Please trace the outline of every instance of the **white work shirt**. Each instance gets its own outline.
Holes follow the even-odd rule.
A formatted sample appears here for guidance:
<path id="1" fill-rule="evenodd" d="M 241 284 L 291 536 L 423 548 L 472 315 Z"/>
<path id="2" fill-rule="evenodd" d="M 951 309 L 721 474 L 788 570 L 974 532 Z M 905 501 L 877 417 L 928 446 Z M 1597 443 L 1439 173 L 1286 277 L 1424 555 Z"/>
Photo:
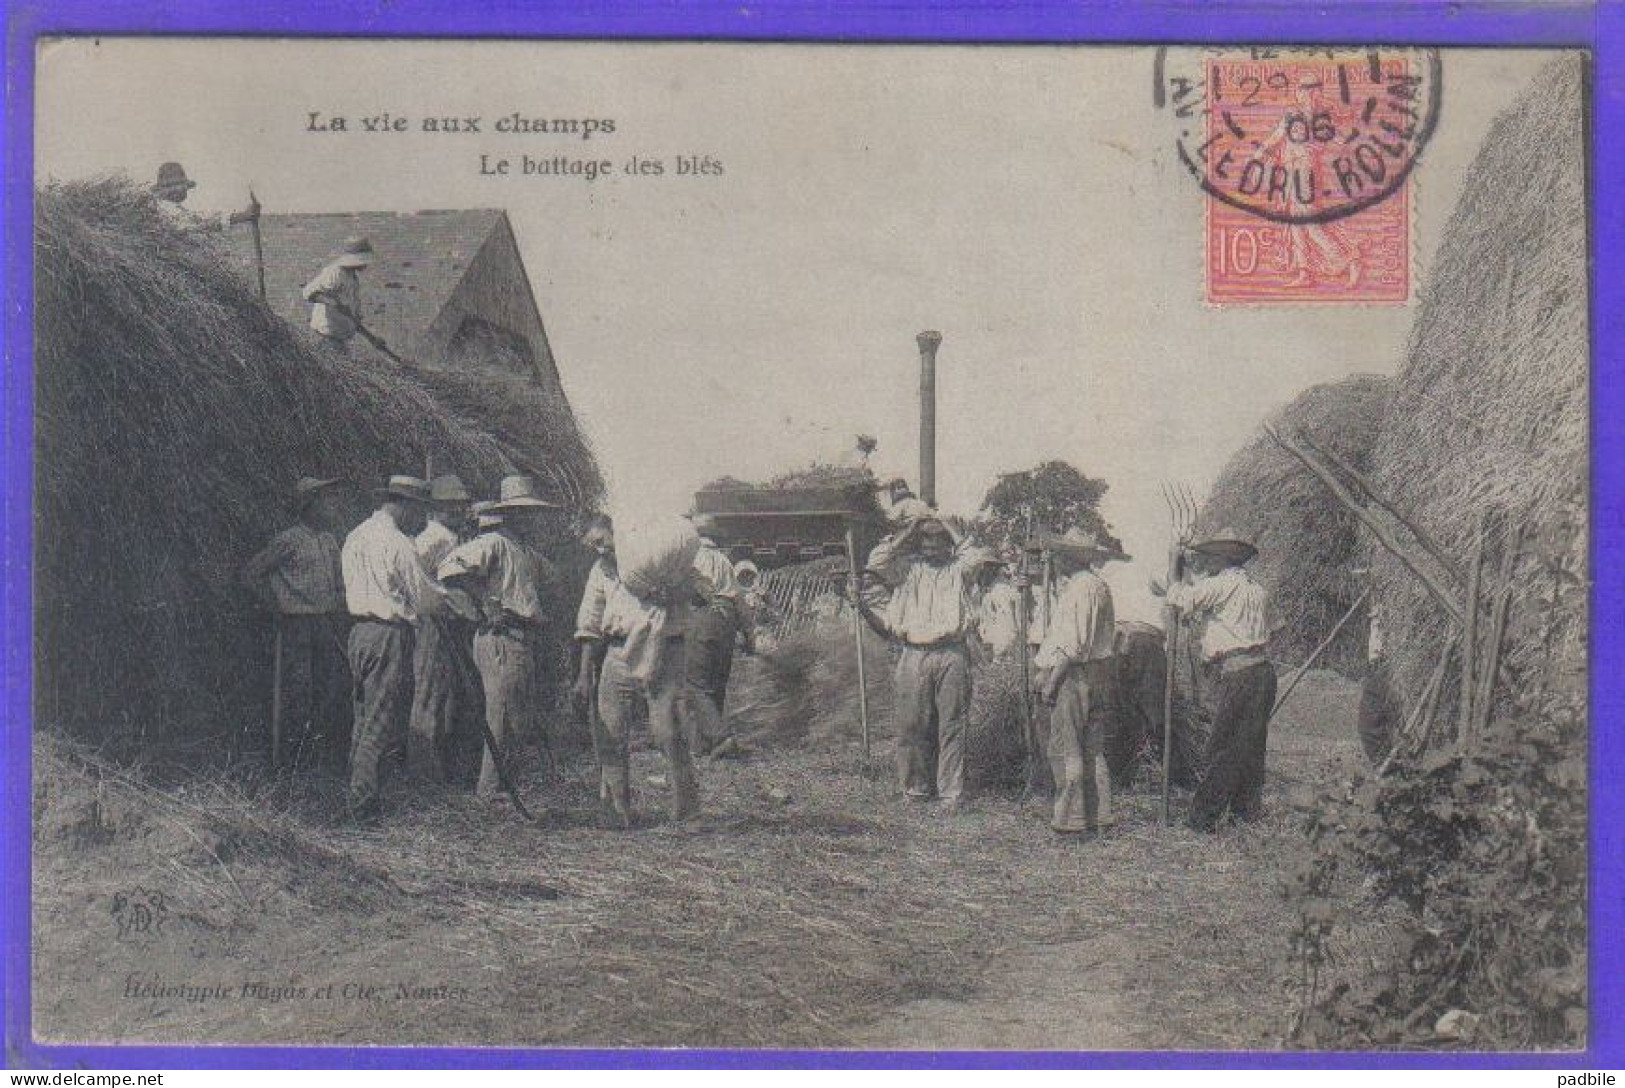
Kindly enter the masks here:
<path id="1" fill-rule="evenodd" d="M 1019 592 L 1011 583 L 1000 581 L 995 583 L 984 592 L 979 603 L 978 616 L 979 635 L 996 656 L 1006 656 L 1014 653 L 1019 637 Z"/>
<path id="2" fill-rule="evenodd" d="M 347 608 L 352 616 L 395 622 L 400 621 L 414 623 L 423 615 L 437 610 L 442 591 L 429 577 L 421 562 L 413 539 L 405 535 L 386 511 L 380 508 L 348 535 L 341 550 L 341 561 Z"/>
<path id="3" fill-rule="evenodd" d="M 447 554 L 461 543 L 458 534 L 445 524 L 431 519 L 423 530 L 415 539 L 415 546 L 426 570 L 434 571 Z"/>
<path id="4" fill-rule="evenodd" d="M 905 554 L 898 551 L 896 537 L 887 537 L 877 544 L 870 556 L 868 569 L 880 575 L 891 589 L 884 613 L 886 624 L 893 634 L 911 644 L 922 645 L 964 637 L 976 622 L 976 607 L 970 596 L 970 586 L 981 559 L 980 549 L 960 547 L 951 561 L 939 567 L 930 565 L 916 554 Z"/>
<path id="5" fill-rule="evenodd" d="M 1219 573 L 1190 584 L 1177 583 L 1167 588 L 1167 602 L 1186 613 L 1199 617 L 1203 622 L 1201 644 L 1204 660 L 1212 660 L 1227 652 L 1264 647 L 1270 635 L 1267 617 L 1267 592 L 1240 567 L 1229 567 Z"/>
<path id="6" fill-rule="evenodd" d="M 1062 586 L 1050 616 L 1049 625 L 1034 662 L 1041 668 L 1057 668 L 1071 662 L 1084 663 L 1112 658 L 1115 653 L 1115 615 L 1110 589 L 1097 572 L 1083 569 L 1069 577 Z"/>
<path id="7" fill-rule="evenodd" d="M 476 575 L 476 585 L 469 588 L 481 602 L 481 612 L 486 620 L 493 623 L 505 619 L 538 626 L 543 618 L 541 591 L 544 572 L 541 561 L 530 549 L 500 532 L 486 531 L 453 549 L 437 564 L 436 574 L 443 582 L 465 575 Z"/>
<path id="8" fill-rule="evenodd" d="M 302 298 L 313 303 L 309 326 L 318 333 L 332 339 L 348 341 L 356 332 L 357 326 L 355 321 L 332 306 L 314 300 L 314 295 L 321 294 L 335 298 L 352 314 L 360 316 L 360 277 L 354 269 L 344 268 L 335 262 L 327 265 L 302 289 Z"/>

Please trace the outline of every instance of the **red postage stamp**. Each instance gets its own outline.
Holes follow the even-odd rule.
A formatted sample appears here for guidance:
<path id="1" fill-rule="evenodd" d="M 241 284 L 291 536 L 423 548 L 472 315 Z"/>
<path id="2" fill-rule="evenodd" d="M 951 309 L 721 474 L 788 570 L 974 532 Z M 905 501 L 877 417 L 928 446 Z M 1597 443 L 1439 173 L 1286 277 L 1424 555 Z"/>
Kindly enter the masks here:
<path id="1" fill-rule="evenodd" d="M 1410 171 L 1431 133 L 1437 98 L 1437 75 L 1415 51 L 1254 50 L 1207 55 L 1186 76 L 1165 76 L 1175 118 L 1183 116 L 1177 150 L 1208 194 L 1205 212 L 1205 287 L 1209 303 L 1404 303 L 1412 290 Z"/>

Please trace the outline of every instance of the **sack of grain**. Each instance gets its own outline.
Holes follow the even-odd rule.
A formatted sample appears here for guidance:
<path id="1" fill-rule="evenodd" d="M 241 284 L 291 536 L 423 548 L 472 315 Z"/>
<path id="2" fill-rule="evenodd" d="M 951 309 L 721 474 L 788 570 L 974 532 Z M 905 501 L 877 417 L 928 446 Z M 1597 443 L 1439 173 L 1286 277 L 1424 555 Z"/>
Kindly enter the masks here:
<path id="1" fill-rule="evenodd" d="M 640 519 L 616 517 L 616 553 L 620 575 L 627 588 L 640 598 L 650 598 L 682 591 L 690 584 L 694 562 L 700 546 L 699 536 L 691 522 L 683 517 L 665 515 Z"/>

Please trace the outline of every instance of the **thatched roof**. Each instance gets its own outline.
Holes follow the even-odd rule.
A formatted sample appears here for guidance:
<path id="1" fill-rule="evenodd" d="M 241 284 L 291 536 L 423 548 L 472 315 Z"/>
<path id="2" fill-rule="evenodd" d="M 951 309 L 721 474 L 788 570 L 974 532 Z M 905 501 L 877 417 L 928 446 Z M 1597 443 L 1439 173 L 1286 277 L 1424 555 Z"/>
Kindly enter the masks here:
<path id="1" fill-rule="evenodd" d="M 211 239 L 177 230 L 158 215 L 149 195 L 124 180 L 49 186 L 38 193 L 36 225 L 36 586 L 40 719 L 109 734 L 142 735 L 190 726 L 235 731 L 263 717 L 268 647 L 265 619 L 236 585 L 241 563 L 290 520 L 289 488 L 300 475 L 335 475 L 367 487 L 391 472 L 419 472 L 427 455 L 485 490 L 516 465 L 508 444 L 473 414 L 461 415 L 402 370 L 334 357 L 264 306 Z"/>
<path id="2" fill-rule="evenodd" d="M 1448 550 L 1465 561 L 1483 511 L 1503 511 L 1528 519 L 1531 528 L 1585 571 L 1588 459 L 1587 201 L 1581 59 L 1568 55 L 1545 68 L 1485 137 L 1420 299 L 1420 308 L 1373 463 L 1378 484 Z M 1377 548 L 1373 569 L 1389 647 L 1407 691 L 1415 695 L 1440 652 L 1444 617 L 1409 573 Z M 1566 613 L 1558 639 L 1565 659 L 1583 668 L 1585 617 L 1582 601 Z M 1540 580 L 1529 562 L 1516 612 L 1528 619 Z M 1512 659 L 1533 652 L 1515 624 Z"/>
<path id="3" fill-rule="evenodd" d="M 1354 519 L 1298 461 L 1262 432 L 1228 462 L 1211 491 L 1201 513 L 1200 528 L 1211 532 L 1230 527 L 1252 535 L 1261 552 L 1252 565 L 1253 574 L 1270 592 L 1274 620 L 1280 625 L 1270 649 L 1281 660 L 1301 660 L 1314 650 L 1358 598 L 1366 583 L 1355 571 L 1362 561 Z M 1285 432 L 1299 431 L 1362 471 L 1368 470 L 1388 401 L 1390 381 L 1378 375 L 1359 375 L 1339 382 L 1314 386 L 1272 415 L 1271 422 Z M 1354 668 L 1364 661 L 1367 623 L 1359 615 L 1345 626 L 1322 660 L 1329 667 Z"/>

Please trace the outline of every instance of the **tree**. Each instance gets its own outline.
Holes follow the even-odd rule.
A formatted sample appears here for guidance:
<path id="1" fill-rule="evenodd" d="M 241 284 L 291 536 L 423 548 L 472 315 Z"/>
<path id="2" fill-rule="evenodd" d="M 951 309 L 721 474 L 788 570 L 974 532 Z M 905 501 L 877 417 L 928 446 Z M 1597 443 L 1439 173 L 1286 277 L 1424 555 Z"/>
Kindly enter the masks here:
<path id="1" fill-rule="evenodd" d="M 971 529 L 979 544 L 999 549 L 1019 547 L 1027 538 L 1029 524 L 1033 531 L 1063 532 L 1074 527 L 1096 535 L 1106 546 L 1120 548 L 1121 544 L 1097 509 L 1109 486 L 1105 481 L 1089 477 L 1065 461 L 1047 461 L 1028 471 L 1004 474 L 987 492 Z"/>

